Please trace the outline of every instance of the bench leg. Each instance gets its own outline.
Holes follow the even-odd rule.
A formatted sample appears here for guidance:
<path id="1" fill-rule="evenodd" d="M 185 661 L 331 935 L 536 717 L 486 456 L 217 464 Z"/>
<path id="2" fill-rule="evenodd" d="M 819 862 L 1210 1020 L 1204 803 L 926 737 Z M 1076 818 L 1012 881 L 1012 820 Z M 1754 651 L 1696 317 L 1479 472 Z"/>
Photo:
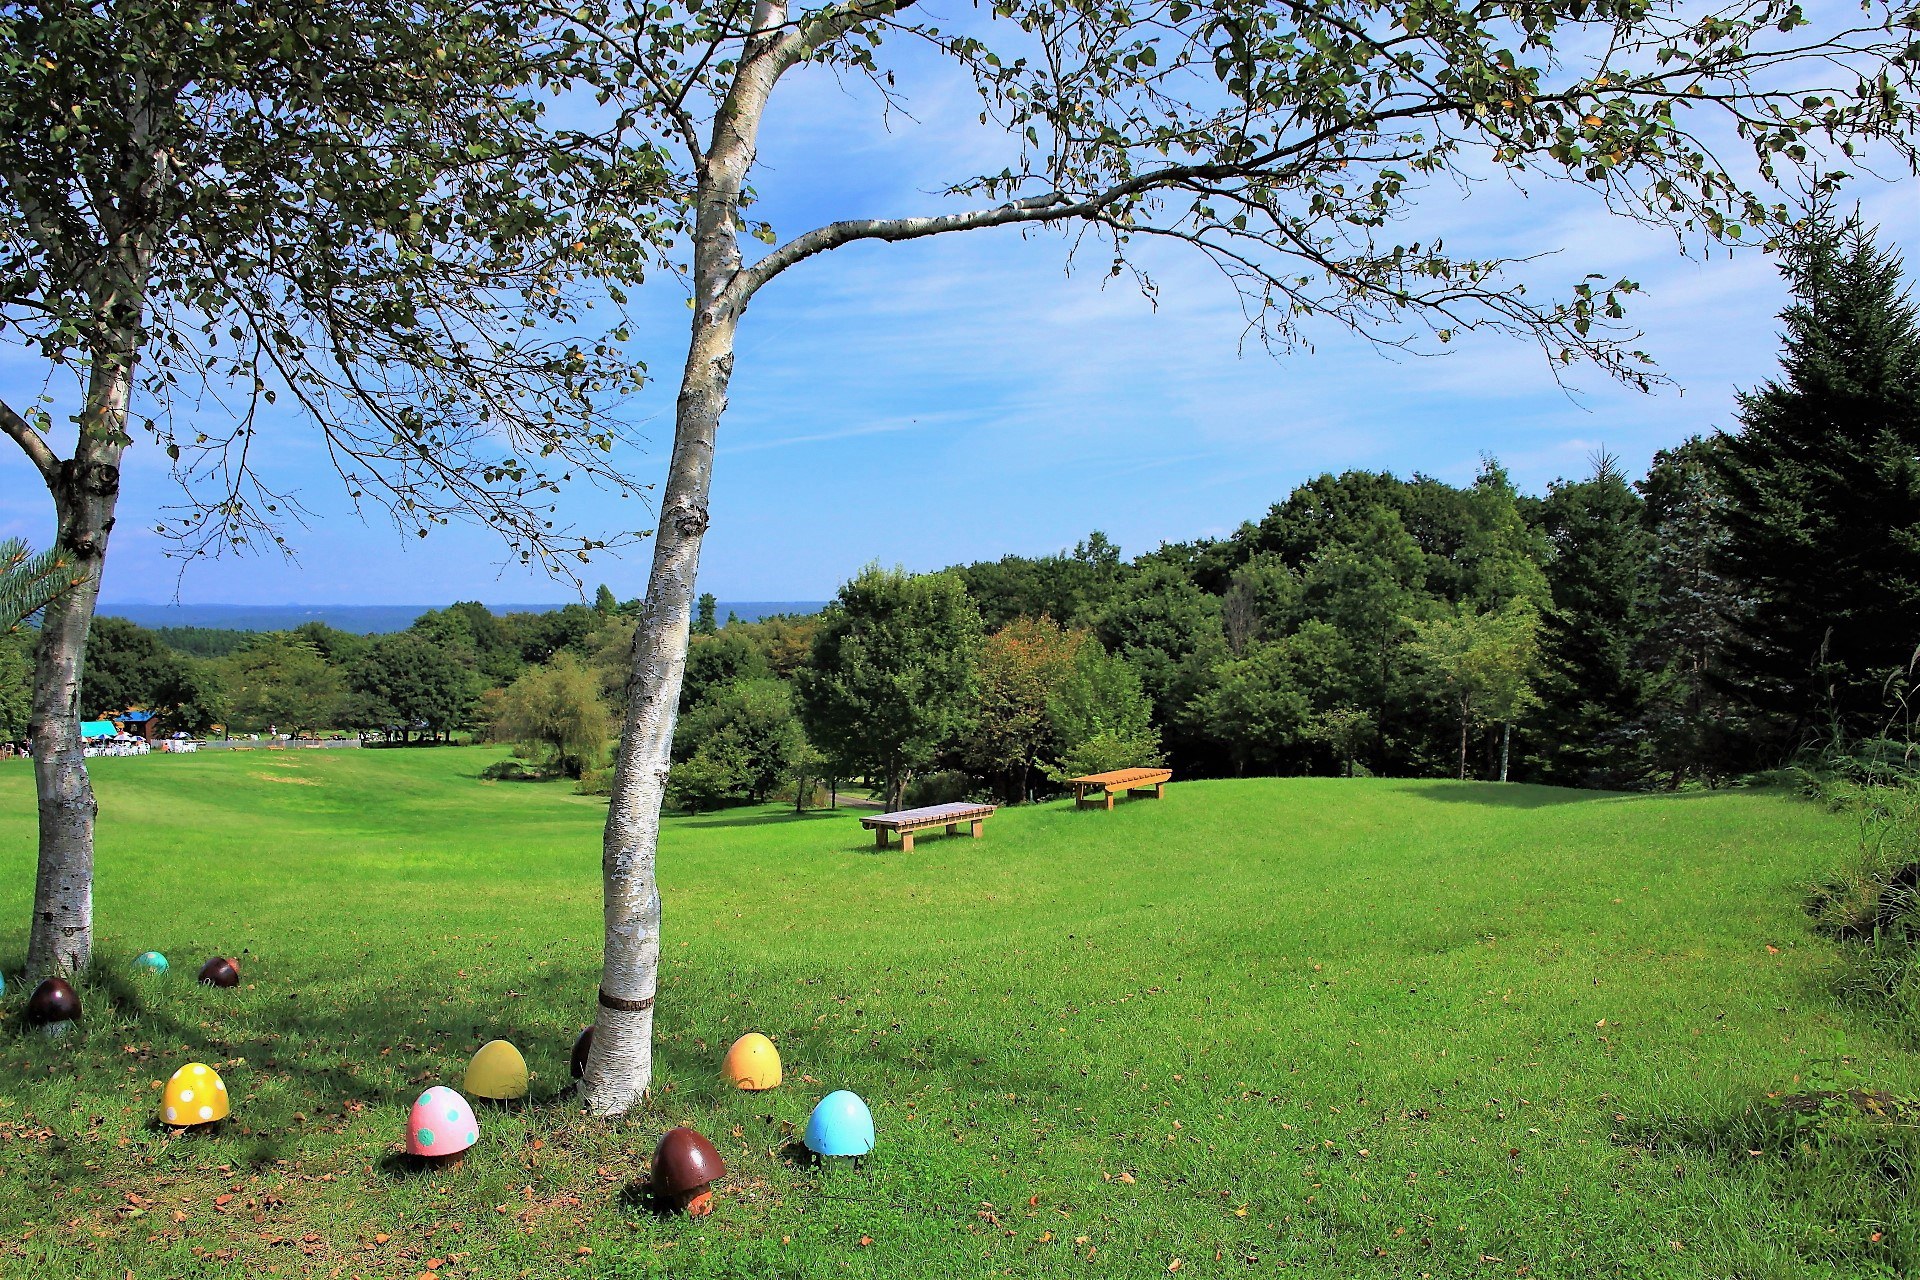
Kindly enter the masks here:
<path id="1" fill-rule="evenodd" d="M 951 823 L 946 825 L 946 834 L 950 836 L 957 835 L 958 827 L 958 823 Z"/>
<path id="2" fill-rule="evenodd" d="M 900 832 L 901 848 L 902 853 L 912 853 L 914 845 L 914 834 L 910 831 L 904 831 Z"/>
<path id="3" fill-rule="evenodd" d="M 1164 799 L 1164 783 L 1159 783 L 1154 786 L 1154 798 L 1159 799 Z"/>
<path id="4" fill-rule="evenodd" d="M 980 839 L 983 835 L 984 821 L 978 819 L 971 821 L 971 837 L 974 839 Z"/>
<path id="5" fill-rule="evenodd" d="M 887 829 L 883 827 L 875 827 L 876 847 L 881 850 L 887 849 Z"/>
<path id="6" fill-rule="evenodd" d="M 1114 804 L 1114 794 L 1111 790 L 1105 791 L 1105 806 L 1106 810 L 1111 811 Z"/>

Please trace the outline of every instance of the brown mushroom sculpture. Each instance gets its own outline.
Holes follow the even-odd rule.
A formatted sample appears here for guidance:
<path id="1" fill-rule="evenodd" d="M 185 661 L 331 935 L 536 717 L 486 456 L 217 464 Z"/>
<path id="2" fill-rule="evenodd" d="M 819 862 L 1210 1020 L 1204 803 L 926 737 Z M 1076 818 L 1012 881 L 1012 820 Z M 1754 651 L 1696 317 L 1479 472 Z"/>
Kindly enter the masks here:
<path id="1" fill-rule="evenodd" d="M 237 964 L 232 959 L 217 956 L 208 960 L 199 971 L 198 980 L 201 984 L 222 988 L 232 988 L 237 986 L 241 980 Z"/>
<path id="2" fill-rule="evenodd" d="M 81 1007 L 78 995 L 72 985 L 61 977 L 50 977 L 39 984 L 29 998 L 24 1013 L 25 1022 L 52 1036 L 64 1034 L 81 1015 Z"/>
<path id="3" fill-rule="evenodd" d="M 720 1154 L 706 1138 L 693 1129 L 680 1127 L 670 1130 L 662 1136 L 652 1157 L 651 1188 L 655 1205 L 664 1211 L 681 1211 L 696 1218 L 712 1212 L 712 1183 L 725 1175 L 726 1168 Z"/>

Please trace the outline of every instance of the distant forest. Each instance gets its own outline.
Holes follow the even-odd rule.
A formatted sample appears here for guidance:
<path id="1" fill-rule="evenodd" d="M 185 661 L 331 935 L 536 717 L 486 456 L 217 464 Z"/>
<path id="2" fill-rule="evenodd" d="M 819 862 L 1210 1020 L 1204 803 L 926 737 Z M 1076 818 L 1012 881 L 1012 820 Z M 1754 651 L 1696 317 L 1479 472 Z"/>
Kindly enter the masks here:
<path id="1" fill-rule="evenodd" d="M 1781 377 L 1739 395 L 1734 427 L 1662 450 L 1640 477 L 1601 454 L 1584 474 L 1523 495 L 1491 457 L 1469 485 L 1357 470 L 1310 480 L 1227 537 L 1164 545 L 1128 558 L 1099 532 L 1057 555 L 1011 556 L 919 575 L 869 566 L 820 613 L 723 623 L 706 595 L 689 651 L 671 787 L 687 808 L 785 796 L 805 805 L 822 785 L 866 779 L 894 803 L 983 794 L 1014 801 L 1047 793 L 1076 772 L 1164 760 L 1185 776 L 1297 773 L 1501 778 L 1603 788 L 1715 786 L 1812 751 L 1908 750 L 1912 680 L 1920 634 L 1920 326 L 1897 259 L 1854 222 L 1805 238 L 1784 261 L 1795 300 L 1785 313 Z M 179 729 L 385 729 L 406 740 L 469 733 L 520 743 L 525 777 L 560 771 L 604 791 L 608 743 L 623 711 L 636 602 L 601 588 L 594 606 L 498 615 L 473 602 L 428 612 L 398 634 L 359 637 L 316 623 L 268 634 L 97 621 L 83 686 L 87 714 L 145 705 Z M 28 635 L 0 641 L 0 735 L 23 734 Z"/>

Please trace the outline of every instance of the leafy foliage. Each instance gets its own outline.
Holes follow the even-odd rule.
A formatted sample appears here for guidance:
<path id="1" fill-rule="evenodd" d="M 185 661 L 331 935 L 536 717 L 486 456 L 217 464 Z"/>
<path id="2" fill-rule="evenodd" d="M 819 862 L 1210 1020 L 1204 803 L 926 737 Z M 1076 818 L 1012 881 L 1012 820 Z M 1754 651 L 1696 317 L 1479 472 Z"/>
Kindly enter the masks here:
<path id="1" fill-rule="evenodd" d="M 669 800 L 687 811 L 711 808 L 729 800 L 763 801 L 781 786 L 792 784 L 808 762 L 808 745 L 795 710 L 792 690 L 785 682 L 763 677 L 738 680 L 714 690 L 677 723 L 674 768 L 669 777 Z"/>
<path id="2" fill-rule="evenodd" d="M 386 505 L 403 528 L 420 531 L 464 511 L 479 515 L 531 557 L 595 543 L 546 526 L 563 469 L 619 480 L 603 460 L 614 431 L 597 404 L 631 384 L 631 369 L 607 336 L 566 336 L 583 314 L 582 274 L 637 279 L 647 254 L 644 232 L 606 206 L 655 167 L 616 138 L 550 128 L 543 117 L 551 90 L 580 74 L 583 51 L 537 6 L 361 1 L 314 10 L 276 0 L 236 8 L 188 0 L 137 6 L 23 5 L 1 17 L 0 110 L 11 124 L 0 144 L 0 329 L 56 366 L 86 367 L 94 352 L 120 351 L 129 365 L 150 347 L 140 373 L 156 411 L 145 420 L 187 484 L 187 506 L 162 527 L 196 549 L 271 537 L 297 504 L 265 488 L 254 468 L 255 410 L 285 396 L 311 419 L 353 497 Z M 200 380 L 239 390 L 236 422 L 200 417 L 180 431 L 166 412 Z M 6 411 L 8 431 L 27 448 L 50 427 L 44 410 Z"/>
<path id="3" fill-rule="evenodd" d="M 1464 605 L 1415 624 L 1409 654 L 1454 704 L 1460 729 L 1459 778 L 1468 777 L 1469 732 L 1477 724 L 1510 722 L 1539 701 L 1533 685 L 1539 667 L 1539 615 L 1529 600 L 1515 599 L 1500 609 L 1477 612 Z"/>
<path id="4" fill-rule="evenodd" d="M 97 618 L 88 649 L 80 702 L 85 712 L 94 718 L 139 708 L 159 713 L 163 731 L 201 732 L 226 719 L 229 711 L 223 682 L 207 663 L 183 656 L 163 645 L 155 634 L 121 618 Z"/>
<path id="5" fill-rule="evenodd" d="M 814 638 L 812 660 L 797 682 L 801 712 L 809 739 L 832 759 L 844 777 L 864 773 L 884 780 L 888 805 L 897 808 L 912 773 L 927 766 L 965 727 L 975 684 L 974 662 L 981 642 L 980 618 L 957 574 L 912 575 L 871 565 L 842 587 L 824 613 Z"/>
<path id="6" fill-rule="evenodd" d="M 1086 632 L 1065 630 L 1044 615 L 1038 619 L 1016 618 L 986 637 L 976 667 L 975 698 L 970 724 L 959 752 L 974 774 L 995 780 L 1002 798 L 1013 803 L 1027 799 L 1029 778 L 1056 746 L 1056 728 L 1049 715 L 1049 695 L 1076 669 L 1079 649 L 1091 640 Z"/>
<path id="7" fill-rule="evenodd" d="M 354 689 L 368 700 L 368 708 L 376 714 L 376 727 L 398 726 L 404 734 L 420 729 L 432 734 L 447 733 L 468 723 L 474 695 L 474 674 L 442 647 L 410 632 L 379 638 L 351 665 L 350 676 Z"/>
<path id="8" fill-rule="evenodd" d="M 1617 787 L 1639 783 L 1651 766 L 1651 744 L 1645 735 L 1645 720 L 1659 668 L 1651 668 L 1647 651 L 1655 619 L 1654 547 L 1640 499 L 1610 457 L 1601 456 L 1588 480 L 1556 483 L 1540 506 L 1539 520 L 1551 551 L 1545 568 L 1553 599 L 1544 619 L 1545 686 L 1540 713 L 1533 718 L 1531 735 L 1543 779 L 1579 785 Z"/>
<path id="9" fill-rule="evenodd" d="M 491 731 L 497 739 L 530 744 L 544 750 L 550 768 L 564 776 L 578 779 L 585 770 L 600 763 L 611 733 L 611 719 L 598 694 L 597 681 L 582 661 L 564 650 L 545 666 L 529 670 L 508 687 L 498 705 Z"/>
<path id="10" fill-rule="evenodd" d="M 286 633 L 265 633 L 222 664 L 232 729 L 259 731 L 271 729 L 283 733 L 331 727 L 339 717 L 348 690 L 344 671 L 329 665 L 315 645 Z"/>

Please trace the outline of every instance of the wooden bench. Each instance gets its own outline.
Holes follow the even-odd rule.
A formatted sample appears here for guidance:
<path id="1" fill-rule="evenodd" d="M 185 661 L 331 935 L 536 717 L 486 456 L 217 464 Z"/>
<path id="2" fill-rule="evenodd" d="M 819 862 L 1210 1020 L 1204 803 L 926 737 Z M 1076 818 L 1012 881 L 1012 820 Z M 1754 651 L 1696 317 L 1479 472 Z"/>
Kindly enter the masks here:
<path id="1" fill-rule="evenodd" d="M 1172 770 L 1153 768 L 1137 768 L 1112 771 L 1070 779 L 1067 784 L 1074 789 L 1076 807 L 1101 807 L 1100 798 L 1087 800 L 1089 792 L 1104 793 L 1104 808 L 1111 811 L 1116 793 L 1124 792 L 1131 797 L 1151 796 L 1157 799 L 1164 797 L 1164 785 L 1172 779 Z"/>
<path id="2" fill-rule="evenodd" d="M 956 835 L 962 821 L 970 824 L 972 838 L 981 838 L 985 819 L 995 813 L 995 805 L 954 802 L 878 815 L 861 819 L 863 827 L 875 831 L 877 848 L 887 848 L 889 832 L 898 832 L 902 852 L 911 852 L 914 844 L 914 832 L 936 826 L 944 826 L 948 835 Z"/>

